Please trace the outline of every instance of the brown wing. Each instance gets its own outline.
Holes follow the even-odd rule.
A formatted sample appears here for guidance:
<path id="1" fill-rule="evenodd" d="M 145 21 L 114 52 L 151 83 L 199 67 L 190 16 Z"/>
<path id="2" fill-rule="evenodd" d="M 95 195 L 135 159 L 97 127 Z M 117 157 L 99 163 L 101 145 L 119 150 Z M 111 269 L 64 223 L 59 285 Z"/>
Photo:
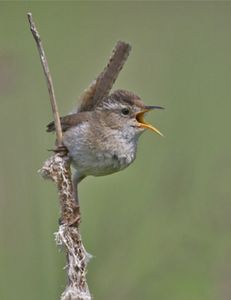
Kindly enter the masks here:
<path id="1" fill-rule="evenodd" d="M 118 41 L 113 50 L 113 52 L 106 67 L 104 69 L 96 79 L 90 85 L 83 93 L 80 99 L 80 105 L 78 109 L 78 112 L 94 110 L 95 106 L 106 96 L 108 95 L 124 64 L 127 59 L 131 49 L 131 46 L 127 43 L 120 41 Z"/>
<path id="2" fill-rule="evenodd" d="M 70 128 L 70 127 L 75 126 L 83 122 L 88 122 L 89 117 L 91 113 L 92 112 L 80 112 L 82 113 L 77 113 L 68 115 L 60 118 L 62 130 L 64 132 Z M 55 127 L 54 120 L 47 125 L 47 132 L 50 132 L 55 131 Z"/>

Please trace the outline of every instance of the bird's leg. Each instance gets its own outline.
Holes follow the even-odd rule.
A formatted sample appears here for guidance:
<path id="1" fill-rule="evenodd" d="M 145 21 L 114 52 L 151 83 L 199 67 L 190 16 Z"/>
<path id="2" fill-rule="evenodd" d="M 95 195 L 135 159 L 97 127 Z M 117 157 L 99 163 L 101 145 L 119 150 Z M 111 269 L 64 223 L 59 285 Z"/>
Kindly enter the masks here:
<path id="1" fill-rule="evenodd" d="M 83 175 L 81 175 L 76 171 L 73 176 L 72 180 L 73 190 L 73 195 L 76 202 L 77 206 L 79 206 L 78 188 L 78 184 L 86 177 Z"/>

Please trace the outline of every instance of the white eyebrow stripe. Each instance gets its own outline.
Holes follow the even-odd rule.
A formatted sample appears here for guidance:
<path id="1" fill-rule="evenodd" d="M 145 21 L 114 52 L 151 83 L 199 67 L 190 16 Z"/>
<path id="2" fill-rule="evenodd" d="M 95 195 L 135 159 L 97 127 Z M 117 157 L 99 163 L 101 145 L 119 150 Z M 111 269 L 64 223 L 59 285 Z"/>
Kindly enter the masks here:
<path id="1" fill-rule="evenodd" d="M 114 101 L 110 101 L 110 100 L 108 101 L 103 103 L 103 107 L 107 109 L 113 109 L 111 110 L 116 109 L 120 109 L 125 108 L 128 106 L 121 103 L 118 103 Z"/>

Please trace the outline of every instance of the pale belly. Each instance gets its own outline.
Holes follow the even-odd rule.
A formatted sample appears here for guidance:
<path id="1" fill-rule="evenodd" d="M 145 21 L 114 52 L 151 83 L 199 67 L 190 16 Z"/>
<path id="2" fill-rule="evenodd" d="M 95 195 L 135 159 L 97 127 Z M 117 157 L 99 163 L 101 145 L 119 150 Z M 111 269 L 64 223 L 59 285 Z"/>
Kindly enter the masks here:
<path id="1" fill-rule="evenodd" d="M 135 157 L 135 152 L 125 155 L 120 155 L 115 153 L 113 154 L 107 152 L 101 153 L 92 153 L 85 150 L 83 155 L 80 154 L 80 151 L 78 154 L 69 152 L 72 160 L 73 167 L 78 170 L 78 172 L 85 175 L 102 176 L 114 173 L 124 169 L 130 165 L 134 161 Z"/>
<path id="2" fill-rule="evenodd" d="M 98 143 L 93 143 L 94 137 L 88 130 L 88 135 L 86 135 L 87 125 L 78 126 L 78 130 L 72 129 L 64 133 L 64 144 L 67 148 L 69 150 L 69 154 L 71 158 L 73 167 L 81 174 L 85 176 L 90 175 L 97 176 L 101 176 L 111 174 L 119 171 L 124 169 L 130 165 L 134 160 L 136 156 L 137 139 L 131 140 L 129 141 L 120 136 L 118 132 L 115 136 L 102 136 L 102 140 L 98 138 Z"/>

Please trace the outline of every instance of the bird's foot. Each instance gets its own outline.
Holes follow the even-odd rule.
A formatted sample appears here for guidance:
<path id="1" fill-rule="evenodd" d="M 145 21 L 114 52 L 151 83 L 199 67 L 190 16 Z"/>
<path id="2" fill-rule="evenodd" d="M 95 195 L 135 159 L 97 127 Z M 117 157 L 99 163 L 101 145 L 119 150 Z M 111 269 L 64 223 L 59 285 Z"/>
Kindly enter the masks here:
<path id="1" fill-rule="evenodd" d="M 55 153 L 58 153 L 62 156 L 66 156 L 68 153 L 68 149 L 63 145 L 59 146 L 58 146 L 54 149 L 48 149 L 48 151 L 51 151 Z"/>

